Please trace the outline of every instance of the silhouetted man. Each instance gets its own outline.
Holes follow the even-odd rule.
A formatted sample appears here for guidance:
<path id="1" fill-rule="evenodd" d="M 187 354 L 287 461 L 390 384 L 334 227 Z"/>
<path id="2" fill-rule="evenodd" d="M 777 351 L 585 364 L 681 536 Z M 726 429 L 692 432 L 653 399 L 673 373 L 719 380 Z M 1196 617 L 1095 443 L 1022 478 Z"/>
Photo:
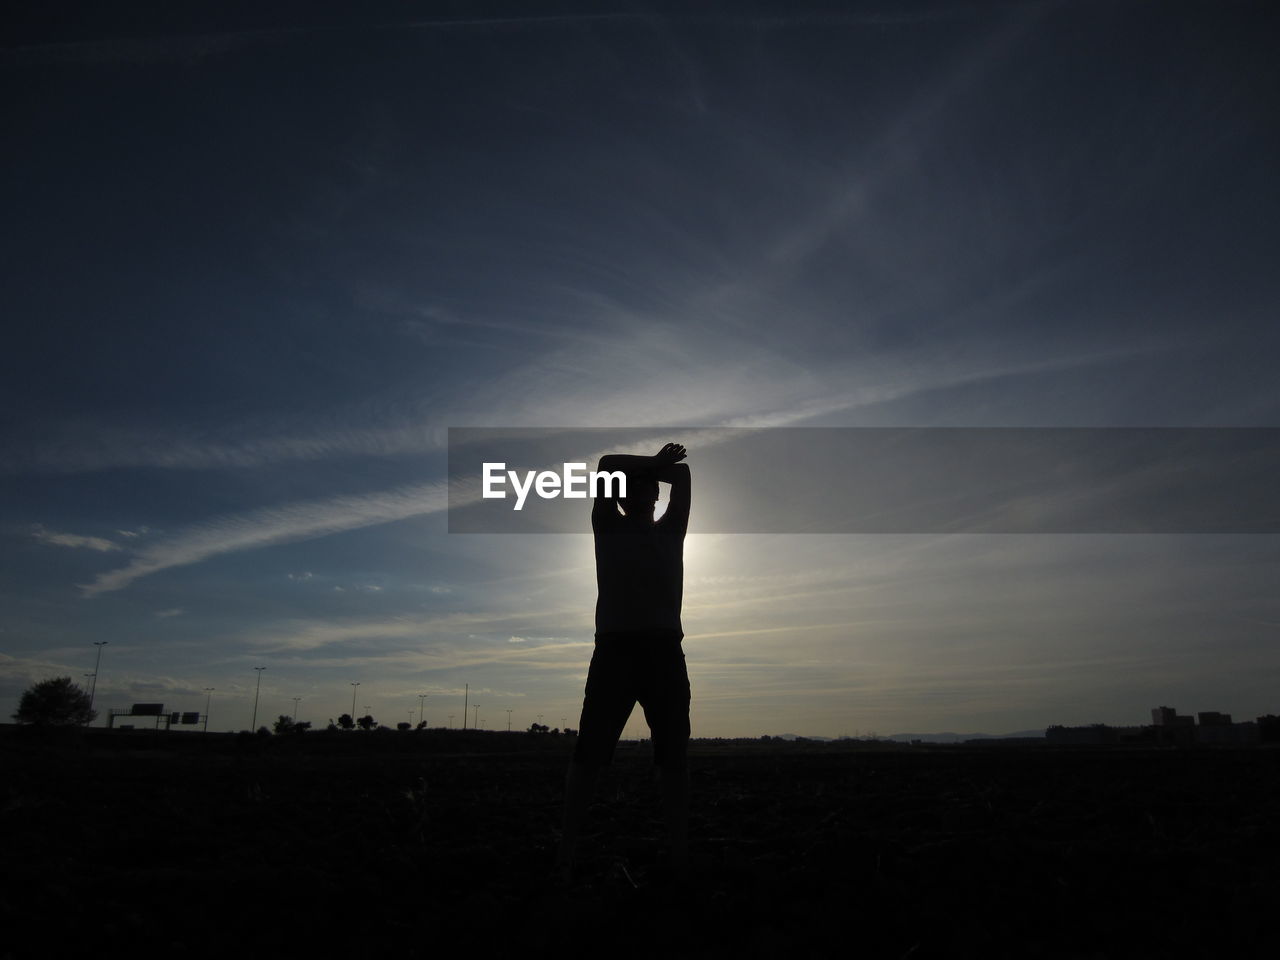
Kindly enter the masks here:
<path id="1" fill-rule="evenodd" d="M 635 703 L 640 702 L 653 740 L 655 765 L 659 768 L 673 865 L 682 869 L 687 858 L 688 787 L 686 758 L 689 735 L 689 686 L 682 646 L 683 541 L 687 529 L 691 490 L 685 447 L 668 442 L 656 456 L 605 455 L 599 462 L 598 471 L 622 471 L 626 476 L 626 498 L 596 497 L 592 513 L 598 589 L 595 641 L 577 739 L 567 778 L 563 832 L 558 865 L 567 873 L 572 866 L 578 835 L 600 769 L 608 764 Z M 671 483 L 670 502 L 661 519 L 653 520 L 659 481 Z"/>

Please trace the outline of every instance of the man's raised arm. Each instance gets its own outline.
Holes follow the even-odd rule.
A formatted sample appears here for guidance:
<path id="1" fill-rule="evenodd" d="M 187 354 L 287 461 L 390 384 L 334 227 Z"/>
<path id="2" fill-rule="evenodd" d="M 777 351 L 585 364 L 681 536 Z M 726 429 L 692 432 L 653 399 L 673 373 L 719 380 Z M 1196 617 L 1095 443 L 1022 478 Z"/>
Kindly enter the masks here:
<path id="1" fill-rule="evenodd" d="M 688 465 L 684 463 L 674 463 L 659 469 L 658 479 L 672 485 L 668 508 L 658 522 L 663 528 L 678 533 L 683 537 L 687 530 L 691 499 L 691 477 Z"/>
<path id="2" fill-rule="evenodd" d="M 643 477 L 652 477 L 655 469 L 653 462 L 655 457 L 631 455 L 608 454 L 601 457 L 596 468 L 599 473 L 621 471 L 626 475 L 628 484 L 638 482 Z M 608 488 L 615 491 L 612 496 L 596 496 L 593 501 L 592 514 L 593 528 L 598 528 L 602 522 L 610 521 L 618 518 L 617 507 L 618 497 L 615 485 L 610 484 Z"/>
<path id="3" fill-rule="evenodd" d="M 608 454 L 601 457 L 597 467 L 598 472 L 622 471 L 627 477 L 628 484 L 661 480 L 672 482 L 664 473 L 686 457 L 686 450 L 681 444 L 667 443 L 655 456 Z M 593 522 L 616 513 L 616 497 L 596 497 L 593 504 Z M 687 523 L 687 485 L 688 471 L 686 466 L 683 472 L 686 481 L 685 518 Z M 675 484 L 673 483 L 673 502 L 675 497 Z"/>
<path id="4" fill-rule="evenodd" d="M 600 530 L 601 524 L 614 519 L 618 516 L 617 509 L 618 498 L 616 485 L 611 483 L 607 487 L 614 493 L 610 496 L 594 496 L 594 490 L 590 491 L 594 497 L 592 507 L 592 521 L 593 529 Z M 624 458 L 617 455 L 606 455 L 601 457 L 597 466 L 597 472 L 610 472 L 623 469 L 616 461 Z"/>
<path id="5" fill-rule="evenodd" d="M 668 442 L 655 456 L 616 454 L 607 454 L 601 457 L 597 466 L 598 471 L 622 471 L 630 478 L 657 480 L 666 479 L 659 475 L 666 469 L 684 459 L 687 455 L 684 446 Z"/>

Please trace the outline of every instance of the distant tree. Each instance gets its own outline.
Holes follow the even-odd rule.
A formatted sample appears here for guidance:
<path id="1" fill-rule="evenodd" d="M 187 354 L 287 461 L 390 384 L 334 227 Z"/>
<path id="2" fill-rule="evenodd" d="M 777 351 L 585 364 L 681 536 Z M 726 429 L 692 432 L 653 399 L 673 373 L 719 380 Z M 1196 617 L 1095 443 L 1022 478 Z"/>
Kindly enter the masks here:
<path id="1" fill-rule="evenodd" d="M 351 715 L 344 713 L 337 719 L 337 725 L 344 730 L 352 730 L 356 725 Z"/>
<path id="2" fill-rule="evenodd" d="M 1260 742 L 1269 743 L 1280 742 L 1280 717 L 1273 715 L 1264 715 L 1256 718 Z"/>
<path id="3" fill-rule="evenodd" d="M 288 715 L 279 715 L 273 726 L 275 734 L 287 734 L 293 732 L 295 725 L 293 719 Z"/>
<path id="4" fill-rule="evenodd" d="M 262 737 L 271 737 L 271 731 L 266 725 L 262 725 L 255 731 L 257 736 Z"/>
<path id="5" fill-rule="evenodd" d="M 18 709 L 12 716 L 20 724 L 63 727 L 89 724 L 96 716 L 96 712 L 90 708 L 90 695 L 74 684 L 69 676 L 44 680 L 27 689 L 22 695 Z"/>
<path id="6" fill-rule="evenodd" d="M 529 728 L 529 732 L 537 734 L 550 732 L 550 728 L 546 725 L 540 724 L 534 721 Z"/>
<path id="7" fill-rule="evenodd" d="M 415 729 L 420 731 L 427 729 L 427 722 L 424 720 L 418 723 Z"/>
<path id="8" fill-rule="evenodd" d="M 356 724 L 363 730 L 372 730 L 377 728 L 378 724 L 370 714 L 367 714 L 357 719 Z"/>
<path id="9" fill-rule="evenodd" d="M 310 729 L 312 725 L 310 721 L 300 721 L 293 724 L 293 732 L 298 733 L 302 733 Z"/>
<path id="10" fill-rule="evenodd" d="M 412 723 L 405 721 L 397 723 L 396 727 L 398 731 L 406 732 L 412 729 Z"/>

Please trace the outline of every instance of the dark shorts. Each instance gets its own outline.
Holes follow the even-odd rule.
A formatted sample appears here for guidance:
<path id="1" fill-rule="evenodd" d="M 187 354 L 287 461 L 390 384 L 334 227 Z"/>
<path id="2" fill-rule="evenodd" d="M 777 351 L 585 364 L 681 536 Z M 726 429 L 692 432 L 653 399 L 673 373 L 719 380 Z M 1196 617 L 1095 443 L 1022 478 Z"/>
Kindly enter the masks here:
<path id="1" fill-rule="evenodd" d="M 654 760 L 659 766 L 684 763 L 690 732 L 689 710 L 690 690 L 685 661 L 679 637 L 672 634 L 618 633 L 597 635 L 587 680 L 583 706 L 573 758 L 577 762 L 593 766 L 605 766 L 611 761 L 615 746 L 637 701 L 641 704 L 654 743 Z"/>

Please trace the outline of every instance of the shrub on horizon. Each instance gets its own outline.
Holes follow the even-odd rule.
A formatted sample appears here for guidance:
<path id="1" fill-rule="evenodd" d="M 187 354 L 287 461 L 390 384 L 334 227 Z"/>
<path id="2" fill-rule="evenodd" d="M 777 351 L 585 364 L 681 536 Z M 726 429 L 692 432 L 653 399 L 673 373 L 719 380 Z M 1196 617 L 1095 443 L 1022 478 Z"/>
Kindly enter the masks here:
<path id="1" fill-rule="evenodd" d="M 17 711 L 11 716 L 19 724 L 46 727 L 64 727 L 86 725 L 95 718 L 97 712 L 90 708 L 90 695 L 74 684 L 70 676 L 42 680 L 23 692 Z"/>

